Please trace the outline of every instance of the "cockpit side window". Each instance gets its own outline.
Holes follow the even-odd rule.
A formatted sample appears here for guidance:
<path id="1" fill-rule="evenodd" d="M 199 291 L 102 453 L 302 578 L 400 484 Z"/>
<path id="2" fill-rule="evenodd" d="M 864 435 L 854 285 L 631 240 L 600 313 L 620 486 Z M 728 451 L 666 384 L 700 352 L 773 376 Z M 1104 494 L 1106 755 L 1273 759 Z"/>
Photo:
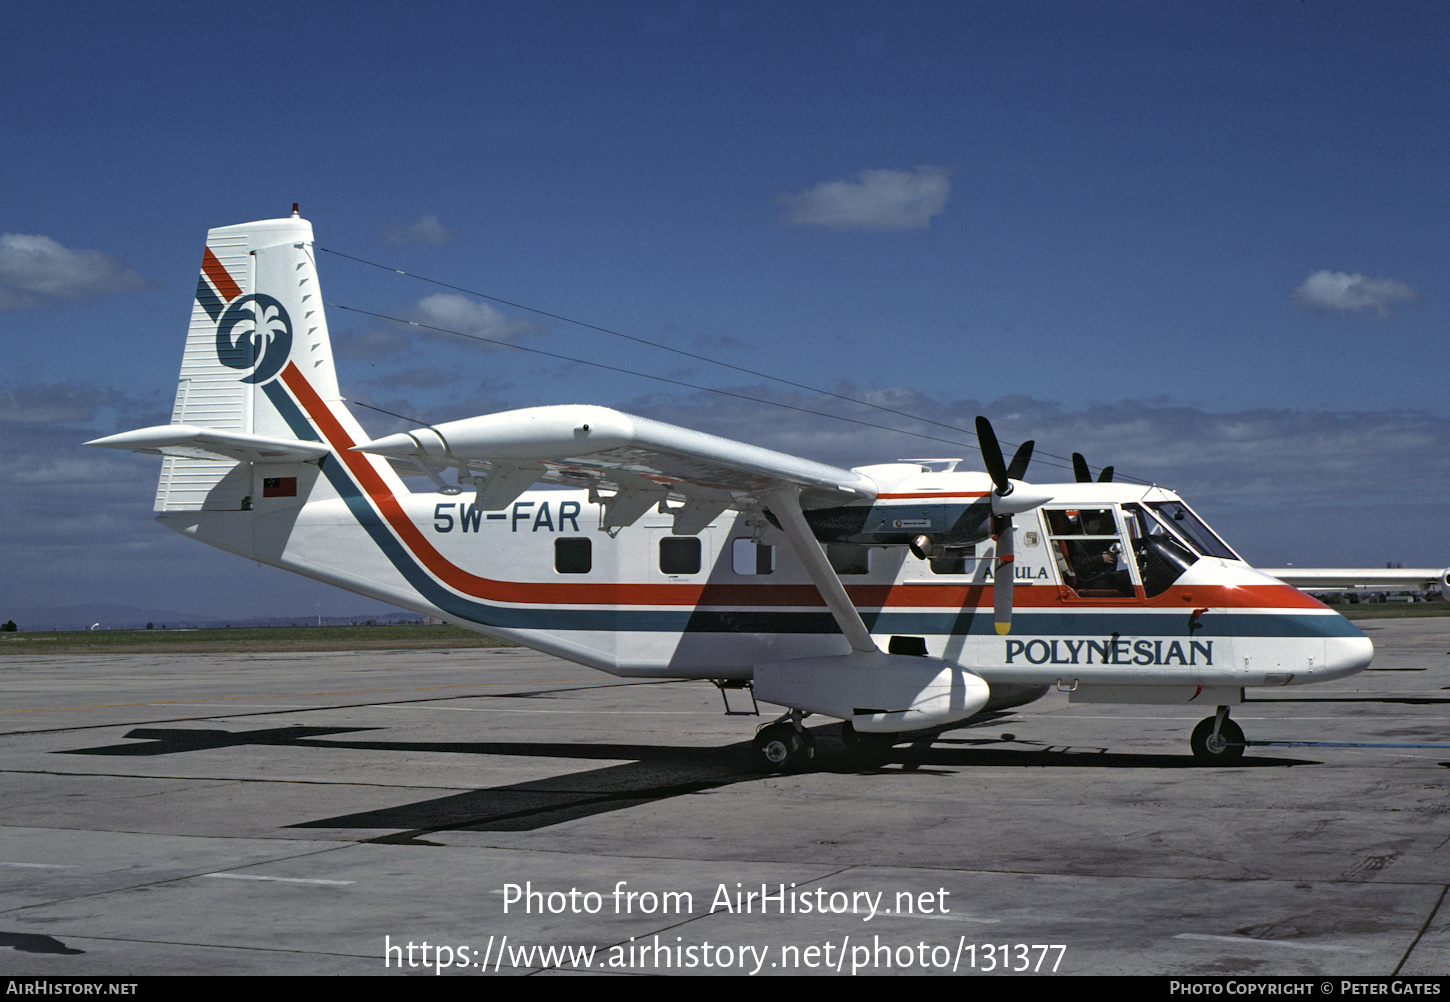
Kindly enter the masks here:
<path id="1" fill-rule="evenodd" d="M 1065 583 L 1081 598 L 1119 598 L 1136 596 L 1134 581 L 1123 553 L 1122 541 L 1113 508 L 1079 509 L 1044 509 L 1049 532 L 1050 547 Z"/>

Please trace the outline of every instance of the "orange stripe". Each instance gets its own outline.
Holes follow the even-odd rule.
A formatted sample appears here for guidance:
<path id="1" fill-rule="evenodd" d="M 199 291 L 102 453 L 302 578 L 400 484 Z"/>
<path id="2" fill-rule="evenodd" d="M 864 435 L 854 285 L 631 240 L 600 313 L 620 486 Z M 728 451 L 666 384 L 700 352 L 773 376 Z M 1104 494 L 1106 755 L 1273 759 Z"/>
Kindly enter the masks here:
<path id="1" fill-rule="evenodd" d="M 377 471 L 370 456 L 349 450 L 356 444 L 296 366 L 289 361 L 280 376 L 327 441 L 407 549 L 436 578 L 464 595 L 496 602 L 555 605 L 692 606 L 704 608 L 759 607 L 822 607 L 826 604 L 813 584 L 766 585 L 513 582 L 481 577 L 460 569 L 430 544 Z M 1014 588 L 1014 605 L 1024 608 L 1053 609 L 1120 607 L 1189 609 L 1188 603 L 1225 608 L 1320 609 L 1322 604 L 1290 586 L 1279 584 L 1239 586 L 1206 585 L 1174 586 L 1145 603 L 1133 600 L 1064 602 L 1058 587 L 1048 584 Z M 863 608 L 991 608 L 990 584 L 855 584 L 846 588 L 854 604 Z"/>
<path id="2" fill-rule="evenodd" d="M 509 582 L 481 577 L 462 570 L 440 553 L 418 529 L 372 464 L 372 458 L 362 453 L 349 451 L 354 442 L 295 365 L 289 361 L 281 376 L 327 441 L 407 549 L 435 578 L 467 596 L 501 602 L 543 604 L 654 605 L 697 605 L 705 586 L 699 585 L 566 584 L 549 582 Z M 824 604 L 817 595 L 815 604 Z"/>
<path id="3" fill-rule="evenodd" d="M 225 302 L 229 302 L 242 294 L 242 290 L 232 278 L 208 246 L 204 251 L 202 269 L 217 290 L 223 297 Z"/>

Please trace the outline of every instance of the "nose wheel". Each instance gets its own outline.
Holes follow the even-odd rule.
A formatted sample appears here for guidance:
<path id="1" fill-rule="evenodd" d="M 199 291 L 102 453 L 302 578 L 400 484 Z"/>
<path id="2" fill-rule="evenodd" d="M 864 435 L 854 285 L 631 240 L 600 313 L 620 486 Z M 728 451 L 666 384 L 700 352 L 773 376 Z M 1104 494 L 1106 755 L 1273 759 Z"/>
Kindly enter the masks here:
<path id="1" fill-rule="evenodd" d="M 1193 756 L 1202 765 L 1223 765 L 1235 763 L 1242 757 L 1245 747 L 1245 739 L 1242 729 L 1228 717 L 1228 707 L 1220 707 L 1216 716 L 1203 719 L 1193 730 L 1190 741 Z"/>

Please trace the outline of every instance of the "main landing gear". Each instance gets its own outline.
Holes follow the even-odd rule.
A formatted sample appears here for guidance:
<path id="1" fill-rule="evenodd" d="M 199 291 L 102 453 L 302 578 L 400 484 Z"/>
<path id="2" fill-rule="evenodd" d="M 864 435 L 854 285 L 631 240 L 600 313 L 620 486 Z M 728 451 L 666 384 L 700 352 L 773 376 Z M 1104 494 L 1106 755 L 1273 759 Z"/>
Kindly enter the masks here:
<path id="1" fill-rule="evenodd" d="M 878 767 L 890 760 L 898 735 L 887 733 L 866 733 L 858 732 L 850 721 L 844 721 L 841 728 L 841 738 L 849 758 L 861 766 Z"/>
<path id="2" fill-rule="evenodd" d="M 1235 763 L 1242 757 L 1246 744 L 1242 729 L 1228 717 L 1229 706 L 1219 706 L 1215 716 L 1202 720 L 1193 730 L 1190 741 L 1193 754 L 1200 764 L 1211 765 L 1226 765 Z"/>
<path id="3" fill-rule="evenodd" d="M 816 747 L 814 737 L 802 725 L 803 713 L 799 710 L 791 710 L 781 718 L 758 729 L 752 744 L 752 762 L 757 771 L 791 773 L 805 770 L 813 761 Z"/>

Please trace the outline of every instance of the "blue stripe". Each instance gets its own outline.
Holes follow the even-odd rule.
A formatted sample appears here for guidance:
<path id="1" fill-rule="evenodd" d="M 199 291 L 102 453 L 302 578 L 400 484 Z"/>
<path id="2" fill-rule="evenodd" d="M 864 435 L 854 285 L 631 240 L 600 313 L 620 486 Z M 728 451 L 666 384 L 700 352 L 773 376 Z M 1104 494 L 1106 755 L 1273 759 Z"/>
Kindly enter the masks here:
<path id="1" fill-rule="evenodd" d="M 404 548 L 346 471 L 345 464 L 334 455 L 322 459 L 320 468 L 357 520 L 387 558 L 422 597 L 444 612 L 480 625 L 512 629 L 539 629 L 617 632 L 684 632 L 693 610 L 642 612 L 630 609 L 542 610 L 493 606 L 457 596 L 435 581 Z M 263 385 L 264 392 L 298 438 L 313 441 L 323 441 L 304 414 L 278 382 L 273 381 Z"/>
<path id="2" fill-rule="evenodd" d="M 206 278 L 204 272 L 199 278 L 196 293 L 196 299 L 214 322 L 223 310 L 225 304 L 213 291 Z"/>
<path id="3" fill-rule="evenodd" d="M 448 614 L 484 626 L 521 630 L 612 632 L 616 633 L 803 634 L 837 635 L 840 631 L 829 612 L 717 609 L 557 608 L 534 609 L 492 605 L 458 596 L 434 580 L 403 546 L 346 471 L 345 463 L 333 455 L 322 459 L 321 470 L 383 554 L 424 599 Z M 1021 610 L 1013 612 L 1013 635 L 1074 637 L 1147 636 L 1190 638 L 1187 613 L 1177 616 L 1122 610 L 1074 614 Z M 1351 622 L 1337 615 L 1291 613 L 1251 615 L 1228 612 L 1208 612 L 1190 637 L 1199 640 L 1232 637 L 1363 637 Z M 891 611 L 860 609 L 864 623 L 872 633 L 929 636 L 954 635 L 996 636 L 991 610 Z M 323 441 L 304 414 L 277 380 L 263 385 L 264 392 L 299 440 Z"/>

